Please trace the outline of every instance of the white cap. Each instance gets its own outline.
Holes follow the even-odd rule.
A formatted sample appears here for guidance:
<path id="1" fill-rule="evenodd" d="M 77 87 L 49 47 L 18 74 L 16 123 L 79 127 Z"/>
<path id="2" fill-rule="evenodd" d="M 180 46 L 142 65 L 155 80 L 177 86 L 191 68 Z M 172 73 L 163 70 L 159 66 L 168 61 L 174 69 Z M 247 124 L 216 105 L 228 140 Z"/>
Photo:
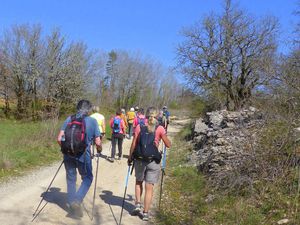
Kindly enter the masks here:
<path id="1" fill-rule="evenodd" d="M 132 111 L 133 113 L 134 109 L 133 106 L 132 108 L 131 106 L 130 111 Z"/>

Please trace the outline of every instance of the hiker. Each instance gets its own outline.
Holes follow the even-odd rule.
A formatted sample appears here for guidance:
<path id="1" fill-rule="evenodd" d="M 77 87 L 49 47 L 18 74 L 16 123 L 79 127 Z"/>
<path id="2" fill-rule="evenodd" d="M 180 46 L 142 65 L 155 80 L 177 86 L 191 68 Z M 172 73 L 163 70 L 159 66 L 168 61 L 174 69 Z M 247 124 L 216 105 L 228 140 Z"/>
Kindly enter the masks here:
<path id="1" fill-rule="evenodd" d="M 168 126 L 170 122 L 170 113 L 167 109 L 167 106 L 163 106 L 163 115 L 166 119 L 165 128 L 167 132 L 167 130 Z"/>
<path id="2" fill-rule="evenodd" d="M 135 112 L 133 107 L 129 109 L 131 110 L 127 112 L 127 116 L 128 128 L 128 132 L 129 138 L 130 140 L 133 134 L 133 124 L 135 116 Z"/>
<path id="3" fill-rule="evenodd" d="M 59 144 L 64 155 L 64 163 L 66 172 L 67 190 L 67 202 L 72 214 L 79 217 L 83 216 L 81 204 L 91 185 L 93 179 L 91 154 L 90 147 L 94 142 L 97 147 L 97 151 L 100 152 L 102 148 L 101 143 L 99 127 L 96 120 L 89 116 L 92 106 L 88 100 L 80 100 L 77 105 L 77 113 L 69 117 L 64 121 L 57 138 L 58 144 Z M 77 173 L 76 168 L 81 176 L 82 181 L 78 189 L 76 190 Z M 75 135 L 79 133 L 80 135 Z"/>
<path id="4" fill-rule="evenodd" d="M 166 127 L 166 118 L 163 112 L 163 110 L 159 110 L 159 112 L 157 116 L 157 118 L 159 125 L 164 126 L 162 127 Z"/>
<path id="5" fill-rule="evenodd" d="M 104 136 L 105 136 L 106 130 L 105 117 L 101 114 L 99 112 L 99 107 L 97 106 L 93 106 L 92 109 L 93 114 L 90 116 L 93 118 L 95 118 L 98 124 L 101 136 L 100 135 L 101 141 Z"/>
<path id="6" fill-rule="evenodd" d="M 118 142 L 118 160 L 121 160 L 122 156 L 122 146 L 125 133 L 126 135 L 125 129 L 125 125 L 124 121 L 121 117 L 122 114 L 121 109 L 117 110 L 117 111 L 115 116 L 111 118 L 110 122 L 110 126 L 112 131 L 111 144 L 112 142 L 112 149 L 110 161 L 113 162 L 114 162 L 115 157 L 116 145 Z"/>
<path id="7" fill-rule="evenodd" d="M 131 214 L 136 215 L 142 213 L 143 218 L 144 222 L 149 220 L 149 211 L 152 200 L 154 184 L 158 183 L 161 167 L 160 169 L 161 153 L 158 149 L 161 138 L 162 139 L 166 147 L 170 148 L 171 143 L 166 134 L 165 130 L 162 126 L 158 125 L 158 121 L 156 119 L 157 111 L 154 107 L 150 107 L 147 111 L 146 116 L 148 119 L 148 123 L 145 125 L 138 125 L 136 128 L 133 140 L 131 145 L 130 152 L 128 160 L 128 165 L 131 165 L 132 161 L 135 160 L 134 164 L 135 170 L 136 181 L 135 188 L 135 208 Z M 142 212 L 141 202 L 141 198 L 143 191 L 143 182 L 145 182 L 144 208 Z"/>
<path id="8" fill-rule="evenodd" d="M 135 116 L 137 116 L 139 108 L 138 106 L 135 106 L 134 111 L 135 109 Z"/>
<path id="9" fill-rule="evenodd" d="M 122 108 L 121 111 L 122 112 L 121 117 L 124 122 L 125 126 L 125 132 L 127 129 L 128 125 L 126 116 L 126 112 L 124 108 Z"/>
<path id="10" fill-rule="evenodd" d="M 136 117 L 134 118 L 133 127 L 133 132 L 135 132 L 135 128 L 139 125 L 146 125 L 147 121 L 147 120 L 144 114 L 144 109 L 142 108 L 140 108 L 137 113 Z"/>

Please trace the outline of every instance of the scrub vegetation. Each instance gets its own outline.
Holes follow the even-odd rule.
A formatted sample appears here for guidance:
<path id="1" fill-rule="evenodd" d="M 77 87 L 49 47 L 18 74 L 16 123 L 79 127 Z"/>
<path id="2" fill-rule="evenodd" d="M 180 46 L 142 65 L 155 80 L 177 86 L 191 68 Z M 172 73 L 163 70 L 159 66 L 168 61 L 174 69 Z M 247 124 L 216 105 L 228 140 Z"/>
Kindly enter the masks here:
<path id="1" fill-rule="evenodd" d="M 289 224 L 296 224 L 300 220 L 299 215 L 299 189 L 298 185 L 299 167 L 290 167 L 284 176 L 280 176 L 273 180 L 261 179 L 257 179 L 254 184 L 254 188 L 251 192 L 246 188 L 235 192 L 230 190 L 216 190 L 209 182 L 207 176 L 198 171 L 196 167 L 188 163 L 188 156 L 192 148 L 186 140 L 191 134 L 191 127 L 187 125 L 173 140 L 172 150 L 169 153 L 167 163 L 166 174 L 161 208 L 157 213 L 157 217 L 155 223 L 160 224 L 231 224 L 242 224 L 246 225 L 267 224 L 275 224 L 280 220 L 284 218 L 289 218 Z M 277 135 L 278 131 L 274 133 L 274 127 L 269 127 L 266 132 L 266 137 L 270 138 Z M 264 163 L 268 164 L 270 160 L 266 159 Z"/>

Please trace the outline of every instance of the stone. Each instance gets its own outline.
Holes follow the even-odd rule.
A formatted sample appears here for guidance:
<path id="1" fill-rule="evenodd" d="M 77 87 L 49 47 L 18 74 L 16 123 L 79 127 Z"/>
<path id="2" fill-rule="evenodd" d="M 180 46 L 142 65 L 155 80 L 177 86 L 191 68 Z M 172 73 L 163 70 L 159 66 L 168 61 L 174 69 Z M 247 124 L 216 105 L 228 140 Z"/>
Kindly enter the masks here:
<path id="1" fill-rule="evenodd" d="M 206 203 L 210 203 L 214 201 L 213 200 L 215 199 L 215 196 L 211 194 L 210 194 L 206 197 L 205 201 Z"/>
<path id="2" fill-rule="evenodd" d="M 216 144 L 219 145 L 228 145 L 228 142 L 223 138 L 219 138 L 217 139 L 216 140 Z"/>
<path id="3" fill-rule="evenodd" d="M 220 111 L 213 111 L 215 112 L 211 112 L 211 115 L 210 113 L 209 118 L 210 126 L 214 128 L 220 128 L 221 125 L 224 119 L 224 116 L 220 113 L 218 112 Z"/>
<path id="4" fill-rule="evenodd" d="M 289 223 L 289 219 L 285 218 L 286 219 L 282 219 L 277 222 L 277 224 L 281 225 L 279 224 L 285 224 Z"/>
<path id="5" fill-rule="evenodd" d="M 197 119 L 194 126 L 194 133 L 199 134 L 206 134 L 208 130 L 208 126 L 203 122 L 202 118 L 198 119 Z"/>
<path id="6" fill-rule="evenodd" d="M 249 111 L 254 112 L 252 113 L 257 112 L 257 109 L 254 107 L 250 106 L 249 109 Z"/>

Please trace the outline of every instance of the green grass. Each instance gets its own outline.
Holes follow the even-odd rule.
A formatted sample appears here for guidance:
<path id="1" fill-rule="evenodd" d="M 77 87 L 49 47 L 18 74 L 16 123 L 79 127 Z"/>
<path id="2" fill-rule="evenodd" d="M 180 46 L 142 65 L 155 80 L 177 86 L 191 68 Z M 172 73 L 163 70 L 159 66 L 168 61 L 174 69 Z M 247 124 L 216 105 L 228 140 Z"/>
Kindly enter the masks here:
<path id="1" fill-rule="evenodd" d="M 167 175 L 164 184 L 164 189 L 161 208 L 157 214 L 156 224 L 164 224 L 168 225 L 183 224 L 197 224 L 201 225 L 228 224 L 251 225 L 264 224 L 277 224 L 278 221 L 284 218 L 288 218 L 291 224 L 300 224 L 299 209 L 300 211 L 299 198 L 297 195 L 298 175 L 296 170 L 291 172 L 288 176 L 281 180 L 271 181 L 262 181 L 255 184 L 255 190 L 251 193 L 240 195 L 237 193 L 227 193 L 210 186 L 205 176 L 197 171 L 195 167 L 187 165 L 187 155 L 190 154 L 191 148 L 186 142 L 184 137 L 190 134 L 190 128 L 186 127 L 173 139 L 172 148 L 168 157 L 166 175 Z M 214 196 L 207 202 L 208 196 Z"/>
<path id="2" fill-rule="evenodd" d="M 34 122 L 20 122 L 8 120 L 0 120 L 1 127 L 0 132 L 0 179 L 2 180 L 11 175 L 17 175 L 22 173 L 37 166 L 47 165 L 59 159 L 61 155 L 59 148 L 56 142 L 56 137 L 60 124 L 56 121 Z"/>
<path id="3" fill-rule="evenodd" d="M 26 122 L 10 120 L 0 120 L 1 129 L 0 130 L 0 181 L 5 179 L 10 176 L 20 175 L 29 170 L 39 166 L 48 165 L 57 160 L 61 159 L 61 155 L 60 148 L 56 142 L 56 138 L 60 127 L 64 121 L 51 120 L 40 122 Z M 106 137 L 111 138 L 111 130 L 109 126 L 109 113 L 105 114 L 106 122 Z"/>

